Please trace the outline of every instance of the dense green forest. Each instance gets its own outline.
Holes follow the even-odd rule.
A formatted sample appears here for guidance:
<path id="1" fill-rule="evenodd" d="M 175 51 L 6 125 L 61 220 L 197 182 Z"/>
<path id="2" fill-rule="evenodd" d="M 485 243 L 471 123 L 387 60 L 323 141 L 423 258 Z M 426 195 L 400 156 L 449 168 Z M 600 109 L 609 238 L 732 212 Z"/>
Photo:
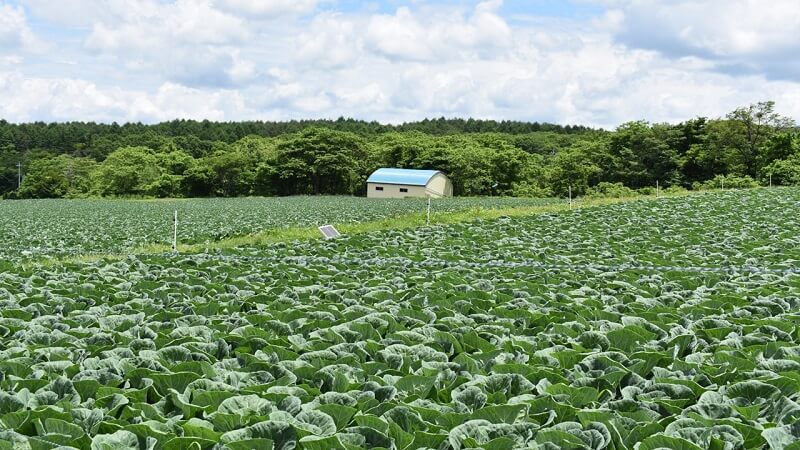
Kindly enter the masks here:
<path id="1" fill-rule="evenodd" d="M 381 166 L 440 169 L 451 177 L 456 195 L 564 196 L 570 186 L 576 195 L 596 193 L 611 189 L 652 189 L 657 181 L 664 187 L 700 189 L 719 186 L 742 187 L 759 184 L 800 185 L 800 132 L 793 121 L 774 112 L 774 102 L 763 102 L 736 109 L 721 119 L 696 118 L 679 124 L 628 122 L 611 131 L 586 127 L 505 121 L 439 119 L 396 125 L 345 119 L 330 121 L 249 122 L 218 123 L 181 120 L 157 124 L 36 123 L 14 124 L 0 120 L 0 195 L 6 198 L 113 196 L 179 197 L 312 194 L 363 194 L 366 177 Z M 18 187 L 18 163 L 23 181 Z"/>

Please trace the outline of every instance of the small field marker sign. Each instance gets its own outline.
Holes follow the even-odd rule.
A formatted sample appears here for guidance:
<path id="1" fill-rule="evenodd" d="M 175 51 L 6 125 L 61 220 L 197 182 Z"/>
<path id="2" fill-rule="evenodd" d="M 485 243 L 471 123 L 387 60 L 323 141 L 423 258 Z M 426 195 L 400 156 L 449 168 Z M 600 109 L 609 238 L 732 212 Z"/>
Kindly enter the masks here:
<path id="1" fill-rule="evenodd" d="M 342 235 L 337 231 L 333 225 L 323 225 L 318 228 L 326 240 L 334 239 Z"/>

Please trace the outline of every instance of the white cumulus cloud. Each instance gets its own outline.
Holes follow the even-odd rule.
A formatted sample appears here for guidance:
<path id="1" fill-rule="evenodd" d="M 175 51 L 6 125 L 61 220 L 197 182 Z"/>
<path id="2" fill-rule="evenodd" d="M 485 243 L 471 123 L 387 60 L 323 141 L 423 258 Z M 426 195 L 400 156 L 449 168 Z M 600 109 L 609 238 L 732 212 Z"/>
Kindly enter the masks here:
<path id="1" fill-rule="evenodd" d="M 343 116 L 388 122 L 400 122 L 442 116 L 544 121 L 613 127 L 627 120 L 682 121 L 698 115 L 718 117 L 738 106 L 767 99 L 775 100 L 780 112 L 800 119 L 800 62 L 797 58 L 800 4 L 789 0 L 776 0 L 765 8 L 751 0 L 718 0 L 661 2 L 653 0 L 587 0 L 576 5 L 601 5 L 588 16 L 556 17 L 536 13 L 536 6 L 515 14 L 514 4 L 496 0 L 464 2 L 436 2 L 432 0 L 391 0 L 360 7 L 331 0 L 106 0 L 100 4 L 86 0 L 21 0 L 18 7 L 0 2 L 0 117 L 15 121 L 32 120 L 160 121 L 177 117 L 219 120 L 329 118 Z"/>
<path id="2" fill-rule="evenodd" d="M 31 30 L 28 24 L 26 14 L 22 7 L 5 4 L 0 3 L 0 50 L 37 50 L 41 48 L 43 43 Z"/>
<path id="3" fill-rule="evenodd" d="M 316 9 L 318 2 L 317 0 L 217 0 L 221 9 L 230 11 L 239 14 L 245 14 L 252 17 L 267 18 L 273 18 L 290 15 L 297 15 L 309 13 Z"/>
<path id="4" fill-rule="evenodd" d="M 720 70 L 735 72 L 765 73 L 771 77 L 800 79 L 800 66 L 792 56 L 800 52 L 800 40 L 796 37 L 800 31 L 800 4 L 795 0 L 773 0 L 766 2 L 755 0 L 676 0 L 668 2 L 652 0 L 621 0 L 612 2 L 620 19 L 616 25 L 617 38 L 630 47 L 651 48 L 669 56 L 698 56 L 717 62 Z"/>

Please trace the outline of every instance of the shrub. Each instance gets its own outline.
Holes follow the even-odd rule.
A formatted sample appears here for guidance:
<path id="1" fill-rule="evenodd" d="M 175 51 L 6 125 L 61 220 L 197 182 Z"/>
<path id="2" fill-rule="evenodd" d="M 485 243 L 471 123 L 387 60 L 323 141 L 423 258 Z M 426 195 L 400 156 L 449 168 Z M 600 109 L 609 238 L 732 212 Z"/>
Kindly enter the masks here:
<path id="1" fill-rule="evenodd" d="M 685 188 L 681 186 L 677 185 L 671 185 L 662 191 L 666 194 L 680 194 L 688 192 L 689 191 Z"/>
<path id="2" fill-rule="evenodd" d="M 648 187 L 643 187 L 636 190 L 636 191 L 639 195 L 643 195 L 647 196 L 656 195 L 656 189 L 655 187 L 647 186 Z"/>
<path id="3" fill-rule="evenodd" d="M 754 179 L 748 176 L 742 176 L 732 175 L 716 175 L 713 179 L 700 183 L 693 183 L 693 190 L 727 189 L 742 189 L 758 187 L 760 185 Z"/>
<path id="4" fill-rule="evenodd" d="M 546 198 L 551 196 L 552 192 L 548 189 L 530 183 L 526 181 L 515 183 L 513 183 L 510 194 L 514 197 L 541 198 Z"/>
<path id="5" fill-rule="evenodd" d="M 788 158 L 774 161 L 763 169 L 762 182 L 765 185 L 769 183 L 769 179 L 771 174 L 773 185 L 795 186 L 800 185 L 800 154 L 796 154 Z"/>
<path id="6" fill-rule="evenodd" d="M 614 198 L 636 196 L 637 192 L 625 186 L 621 183 L 617 183 L 601 182 L 587 190 L 585 197 L 590 198 Z"/>

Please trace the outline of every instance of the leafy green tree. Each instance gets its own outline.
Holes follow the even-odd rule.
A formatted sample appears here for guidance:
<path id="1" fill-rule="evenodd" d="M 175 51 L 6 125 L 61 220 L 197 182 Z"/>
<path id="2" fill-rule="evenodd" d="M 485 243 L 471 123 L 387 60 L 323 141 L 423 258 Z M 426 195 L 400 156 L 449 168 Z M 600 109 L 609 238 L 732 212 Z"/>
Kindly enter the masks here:
<path id="1" fill-rule="evenodd" d="M 440 169 L 452 178 L 456 195 L 538 195 L 549 192 L 564 194 L 565 178 L 575 179 L 576 192 L 599 183 L 621 183 L 634 188 L 649 188 L 658 180 L 663 184 L 701 185 L 720 176 L 756 177 L 763 182 L 770 172 L 782 181 L 791 179 L 798 138 L 793 121 L 776 113 L 773 102 L 763 102 L 737 109 L 721 119 L 696 118 L 676 125 L 629 122 L 610 132 L 582 127 L 508 121 L 436 118 L 394 126 L 351 119 L 216 123 L 208 121 L 177 120 L 151 125 L 138 123 L 104 124 L 77 122 L 59 124 L 35 123 L 13 124 L 0 119 L 0 196 L 17 195 L 16 163 L 21 162 L 26 173 L 35 161 L 60 155 L 87 157 L 101 163 L 92 175 L 93 193 L 100 195 L 208 196 L 319 194 L 364 194 L 366 177 L 379 166 Z M 50 191 L 39 185 L 36 195 L 58 195 L 59 189 Z M 586 161 L 586 171 L 570 165 L 576 161 Z"/>
<path id="2" fill-rule="evenodd" d="M 271 138 L 266 138 L 259 136 L 251 135 L 243 138 L 236 142 L 231 146 L 234 151 L 245 156 L 250 161 L 252 173 L 246 176 L 252 176 L 251 194 L 264 195 L 264 196 L 275 195 L 278 191 L 274 181 L 277 174 L 275 166 L 278 153 L 276 140 Z"/>
<path id="3" fill-rule="evenodd" d="M 707 123 L 704 128 L 706 133 L 704 138 L 692 144 L 681 160 L 682 171 L 687 175 L 687 181 L 697 182 L 712 179 L 717 175 L 731 172 L 732 166 L 736 164 L 736 149 L 743 146 L 742 136 L 734 123 L 726 120 L 714 120 Z"/>
<path id="4" fill-rule="evenodd" d="M 680 158 L 680 170 L 684 184 L 691 185 L 691 183 L 706 180 L 713 176 L 713 167 L 710 167 L 705 160 L 704 148 L 708 136 L 707 127 L 709 123 L 707 119 L 703 117 L 699 117 L 682 123 L 677 126 L 681 132 L 681 138 L 678 144 L 677 150 Z"/>
<path id="5" fill-rule="evenodd" d="M 794 154 L 788 158 L 774 161 L 763 169 L 763 178 L 762 183 L 766 184 L 771 177 L 772 185 L 800 186 L 800 154 Z"/>
<path id="6" fill-rule="evenodd" d="M 527 179 L 534 174 L 531 172 L 533 158 L 540 155 L 532 155 L 518 148 L 514 147 L 509 144 L 503 143 L 500 147 L 493 151 L 489 152 L 488 158 L 490 163 L 491 171 L 491 178 L 496 186 L 493 190 L 492 194 L 506 195 L 510 195 L 515 185 L 523 181 L 535 181 Z"/>
<path id="7" fill-rule="evenodd" d="M 29 198 L 55 198 L 76 196 L 86 194 L 91 190 L 92 182 L 91 175 L 97 164 L 93 159 L 63 155 L 59 155 L 32 160 L 29 165 L 19 193 L 20 197 Z"/>
<path id="8" fill-rule="evenodd" d="M 511 188 L 507 195 L 518 197 L 548 197 L 553 195 L 546 178 L 547 174 L 547 169 L 544 155 L 530 154 L 525 159 L 524 164 L 521 168 L 519 173 L 518 180 L 512 183 Z"/>
<path id="9" fill-rule="evenodd" d="M 365 167 L 369 155 L 366 142 L 355 134 L 330 130 L 323 128 L 310 128 L 277 144 L 277 156 L 275 163 L 276 184 L 278 192 L 285 195 L 298 194 L 351 194 L 360 189 L 366 179 Z"/>
<path id="10" fill-rule="evenodd" d="M 151 148 L 141 147 L 125 147 L 111 153 L 99 166 L 92 176 L 95 192 L 100 195 L 113 196 L 138 195 L 148 195 L 147 186 L 155 182 L 161 175 L 163 170 L 159 164 L 159 159 Z"/>
<path id="11" fill-rule="evenodd" d="M 589 134 L 586 136 L 571 134 L 565 134 L 554 132 L 536 132 L 510 136 L 510 138 L 515 146 L 528 153 L 533 153 L 546 156 L 551 156 L 562 150 L 566 149 L 579 140 L 593 140 L 602 136 L 605 132 L 599 132 L 596 136 Z"/>
<path id="12" fill-rule="evenodd" d="M 453 184 L 453 191 L 455 195 L 484 196 L 492 194 L 492 187 L 495 182 L 492 169 L 491 151 L 477 143 L 473 142 L 461 148 L 445 147 L 444 152 L 449 162 L 444 170 L 450 177 Z"/>
<path id="13" fill-rule="evenodd" d="M 404 168 L 411 168 L 420 156 L 429 148 L 434 147 L 434 138 L 428 135 L 414 131 L 415 132 L 395 133 L 388 133 L 377 138 L 375 144 L 380 166 Z"/>
<path id="14" fill-rule="evenodd" d="M 800 134 L 791 131 L 775 132 L 763 145 L 759 155 L 760 158 L 759 165 L 764 166 L 774 161 L 785 159 L 800 151 Z"/>
<path id="15" fill-rule="evenodd" d="M 547 175 L 547 182 L 554 194 L 561 196 L 567 196 L 570 186 L 573 195 L 582 195 L 587 191 L 590 185 L 590 180 L 601 173 L 601 169 L 592 162 L 591 155 L 597 151 L 598 143 L 578 142 L 566 150 L 559 152 L 551 159 Z"/>
<path id="16" fill-rule="evenodd" d="M 185 188 L 189 197 L 208 197 L 213 195 L 215 191 L 215 172 L 209 164 L 209 158 L 202 158 L 196 162 L 194 166 L 187 170 L 185 177 Z"/>
<path id="17" fill-rule="evenodd" d="M 229 197 L 248 195 L 252 193 L 255 180 L 256 159 L 245 153 L 238 151 L 227 151 L 218 153 L 205 159 L 204 162 L 211 177 L 208 180 L 212 187 L 212 194 L 216 196 Z"/>
<path id="18" fill-rule="evenodd" d="M 641 121 L 626 123 L 619 127 L 610 139 L 609 150 L 613 158 L 612 168 L 605 181 L 620 182 L 629 187 L 636 188 L 654 185 L 657 180 L 664 184 L 675 182 L 679 180 L 679 170 L 680 160 L 676 149 L 680 136 L 679 131 L 667 125 L 655 125 L 651 126 L 646 122 Z"/>
<path id="19" fill-rule="evenodd" d="M 13 145 L 9 144 L 0 147 L 0 194 L 7 193 L 17 190 L 18 186 L 18 171 L 17 164 L 23 160 L 22 155 L 17 151 Z"/>
<path id="20" fill-rule="evenodd" d="M 182 151 L 196 158 L 201 158 L 213 152 L 214 142 L 203 140 L 194 135 L 182 135 L 174 138 L 173 141 L 176 147 Z"/>
<path id="21" fill-rule="evenodd" d="M 735 128 L 740 135 L 738 145 L 732 155 L 734 157 L 731 165 L 738 173 L 755 177 L 762 165 L 767 162 L 761 156 L 764 145 L 777 132 L 793 128 L 795 124 L 793 120 L 782 116 L 774 111 L 775 102 L 771 101 L 765 101 L 738 108 L 727 115 L 727 119 L 734 124 Z"/>
<path id="22" fill-rule="evenodd" d="M 770 177 L 773 185 L 789 185 L 796 186 L 800 185 L 800 134 L 796 132 L 783 132 L 773 136 L 766 146 L 766 153 L 769 157 L 770 163 L 762 168 L 761 179 L 763 184 L 769 183 Z"/>

